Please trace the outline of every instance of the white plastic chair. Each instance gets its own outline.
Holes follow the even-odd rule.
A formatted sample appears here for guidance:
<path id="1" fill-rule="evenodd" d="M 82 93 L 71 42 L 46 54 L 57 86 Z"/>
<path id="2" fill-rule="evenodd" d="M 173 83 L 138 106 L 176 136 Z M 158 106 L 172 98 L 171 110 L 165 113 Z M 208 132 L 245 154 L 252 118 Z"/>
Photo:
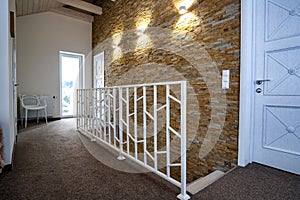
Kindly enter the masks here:
<path id="1" fill-rule="evenodd" d="M 25 128 L 27 128 L 27 122 L 28 110 L 36 110 L 37 112 L 37 123 L 39 123 L 39 110 L 43 110 L 44 112 L 46 123 L 47 125 L 47 104 L 46 100 L 44 100 L 44 104 L 42 105 L 38 96 L 34 95 L 21 95 L 20 98 L 21 107 L 25 110 Z M 22 121 L 23 123 L 23 118 Z"/>

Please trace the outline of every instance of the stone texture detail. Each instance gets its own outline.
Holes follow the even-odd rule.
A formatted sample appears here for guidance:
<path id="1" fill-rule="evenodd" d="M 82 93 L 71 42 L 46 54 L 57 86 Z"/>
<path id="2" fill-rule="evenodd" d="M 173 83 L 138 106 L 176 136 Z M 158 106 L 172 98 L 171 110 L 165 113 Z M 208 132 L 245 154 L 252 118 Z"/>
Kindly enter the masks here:
<path id="1" fill-rule="evenodd" d="M 227 171 L 237 165 L 238 141 L 239 78 L 240 58 L 240 0 L 195 0 L 188 8 L 188 14 L 178 15 L 178 8 L 182 2 L 177 0 L 142 0 L 138 1 L 130 0 L 121 0 L 113 2 L 106 0 L 100 0 L 96 3 L 103 7 L 103 15 L 95 17 L 93 25 L 93 55 L 105 51 L 105 86 L 179 80 L 186 80 L 188 84 L 188 111 L 187 115 L 188 143 L 187 167 L 188 181 L 190 182 L 215 170 Z M 221 73 L 222 69 L 230 69 L 230 90 L 221 90 Z M 172 170 L 172 176 L 179 178 L 180 174 L 177 167 Z"/>

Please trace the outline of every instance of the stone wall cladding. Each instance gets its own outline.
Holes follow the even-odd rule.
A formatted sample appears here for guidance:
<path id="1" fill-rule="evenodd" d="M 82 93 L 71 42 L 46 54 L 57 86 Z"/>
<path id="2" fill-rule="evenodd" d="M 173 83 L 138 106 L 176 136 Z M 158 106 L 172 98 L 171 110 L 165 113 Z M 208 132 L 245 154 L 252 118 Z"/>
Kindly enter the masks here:
<path id="1" fill-rule="evenodd" d="M 188 181 L 190 182 L 215 170 L 227 171 L 237 165 L 238 141 L 239 78 L 240 58 L 240 0 L 196 0 L 188 9 L 188 13 L 184 15 L 178 15 L 178 7 L 182 1 L 174 0 L 138 0 L 120 0 L 115 2 L 99 0 L 97 4 L 103 7 L 103 15 L 95 17 L 93 25 L 93 55 L 105 50 L 105 85 L 136 84 L 148 82 L 183 80 L 188 80 L 188 115 L 187 119 L 188 129 L 188 153 L 187 157 L 188 165 Z M 221 90 L 221 73 L 223 69 L 230 69 L 230 90 Z M 137 28 L 142 24 L 147 24 L 147 29 L 142 31 L 145 36 L 138 35 Z M 179 171 L 174 170 L 174 176 L 179 176 Z"/>

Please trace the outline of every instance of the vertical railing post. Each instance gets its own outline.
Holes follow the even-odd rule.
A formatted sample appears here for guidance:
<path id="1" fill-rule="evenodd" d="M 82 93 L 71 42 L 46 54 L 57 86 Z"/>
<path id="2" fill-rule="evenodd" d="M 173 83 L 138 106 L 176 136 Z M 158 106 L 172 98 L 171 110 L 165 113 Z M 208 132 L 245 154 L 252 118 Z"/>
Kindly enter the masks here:
<path id="1" fill-rule="evenodd" d="M 80 110 L 80 114 L 79 118 L 80 116 L 79 123 L 80 128 L 84 127 L 83 126 L 83 110 L 82 112 L 83 108 L 82 110 L 83 99 L 82 101 L 83 92 L 84 91 L 80 90 L 80 106 L 79 104 Z"/>
<path id="2" fill-rule="evenodd" d="M 83 105 L 84 109 L 84 129 L 83 127 L 84 131 L 87 131 L 88 121 L 87 107 L 88 103 L 88 99 L 87 90 L 84 90 L 84 107 Z"/>
<path id="3" fill-rule="evenodd" d="M 103 100 L 102 98 L 103 104 L 103 109 L 102 107 L 103 111 L 102 110 L 103 114 L 103 124 L 102 122 L 103 126 L 103 135 L 105 143 L 107 140 L 107 130 L 106 132 L 107 125 L 107 121 L 106 117 L 107 119 L 106 112 L 106 90 L 107 89 L 103 88 L 103 94 L 102 92 L 103 96 Z"/>
<path id="4" fill-rule="evenodd" d="M 84 103 L 85 117 L 85 123 L 84 130 L 87 131 L 88 131 L 88 126 L 89 122 L 88 119 L 89 121 L 88 117 L 89 119 L 88 113 L 89 115 L 88 110 L 89 112 L 88 105 L 89 103 L 88 90 L 85 90 L 85 99 Z"/>
<path id="5" fill-rule="evenodd" d="M 90 89 L 87 89 L 86 93 L 87 97 L 85 104 L 86 102 L 86 112 L 87 122 L 86 131 L 89 132 L 90 122 L 90 107 L 89 109 L 90 103 Z"/>
<path id="6" fill-rule="evenodd" d="M 146 154 L 147 150 L 147 119 L 146 117 L 147 107 L 146 90 L 146 86 L 143 86 L 143 138 L 144 142 L 143 140 L 144 152 L 144 164 L 147 165 L 147 152 Z"/>
<path id="7" fill-rule="evenodd" d="M 99 118 L 101 117 L 100 108 L 100 102 L 101 104 L 100 99 L 101 101 L 100 96 L 100 92 L 101 92 L 99 88 L 95 89 L 96 91 L 96 100 L 95 104 L 96 108 L 95 106 L 96 116 L 96 122 L 95 120 L 96 128 L 95 126 L 96 132 L 96 137 L 100 137 L 99 126 L 100 119 Z"/>
<path id="8" fill-rule="evenodd" d="M 107 97 L 107 121 L 106 119 L 108 126 L 107 124 L 108 130 L 108 138 L 109 142 L 107 143 L 111 144 L 111 95 L 110 97 L 111 92 L 110 89 L 107 89 L 107 93 L 106 91 Z"/>
<path id="9" fill-rule="evenodd" d="M 92 126 L 91 131 L 90 131 L 93 137 L 94 137 L 96 132 L 95 129 L 96 118 L 95 117 L 95 112 L 93 108 L 95 107 L 96 101 L 96 96 L 95 91 L 97 90 L 91 89 L 90 93 L 91 95 L 91 103 L 89 107 L 90 108 L 90 112 L 92 119 L 91 118 L 92 123 L 91 121 Z"/>
<path id="10" fill-rule="evenodd" d="M 122 108 L 123 103 L 122 100 L 122 88 L 119 88 L 119 153 L 118 160 L 123 160 L 126 158 L 123 155 L 123 127 L 122 116 L 123 118 L 122 113 L 123 113 Z"/>
<path id="11" fill-rule="evenodd" d="M 116 128 L 117 130 L 116 126 L 117 128 L 116 123 L 116 116 L 117 118 L 116 114 L 117 110 L 116 109 L 116 99 L 117 97 L 116 92 L 116 88 L 113 88 L 113 118 L 114 134 L 114 146 L 116 149 L 116 140 L 117 132 Z"/>
<path id="12" fill-rule="evenodd" d="M 190 199 L 189 195 L 187 195 L 186 190 L 186 95 L 187 93 L 186 82 L 184 81 L 182 82 L 181 83 L 181 124 L 180 122 L 181 128 L 180 127 L 181 133 L 181 195 L 180 193 L 177 197 L 182 200 L 185 200 Z"/>
<path id="13" fill-rule="evenodd" d="M 126 91 L 126 139 L 127 143 L 126 141 L 127 147 L 127 154 L 130 154 L 130 145 L 129 136 L 130 132 L 129 121 L 129 114 L 130 116 L 129 109 L 129 89 L 127 86 Z"/>
<path id="14" fill-rule="evenodd" d="M 91 124 L 90 119 L 90 106 L 89 108 L 90 104 L 90 89 L 87 89 L 87 99 L 86 104 L 87 122 L 86 131 L 89 132 L 90 126 L 90 122 Z"/>
<path id="15" fill-rule="evenodd" d="M 77 110 L 76 117 L 76 130 L 78 130 L 78 122 L 79 116 L 78 118 L 79 104 L 79 97 L 78 99 L 79 95 L 79 91 L 77 88 L 76 93 L 76 104 L 77 102 L 76 106 Z"/>
<path id="16" fill-rule="evenodd" d="M 137 142 L 138 144 L 137 129 L 137 87 L 134 87 L 134 131 L 135 145 L 134 143 L 135 147 L 134 145 L 135 153 L 135 159 L 138 159 L 138 147 Z"/>
<path id="17" fill-rule="evenodd" d="M 81 129 L 83 126 L 84 121 L 83 120 L 83 108 L 82 107 L 83 101 L 82 97 L 83 99 L 83 91 L 81 88 L 80 93 L 80 106 L 79 104 L 80 110 L 80 114 L 79 125 Z"/>
<path id="18" fill-rule="evenodd" d="M 102 103 L 103 97 L 102 98 L 103 94 L 102 88 L 99 88 L 99 120 L 98 118 L 99 122 L 98 124 L 99 126 L 99 136 L 102 140 L 103 138 L 102 124 L 103 120 L 103 107 Z"/>
<path id="19" fill-rule="evenodd" d="M 94 118 L 95 118 L 94 122 L 94 126 L 93 130 L 94 128 L 94 134 L 93 134 L 96 138 L 97 136 L 97 125 L 98 111 L 97 107 L 98 101 L 98 89 L 97 88 L 93 89 L 94 91 L 94 105 L 93 103 L 94 107 L 93 109 L 94 111 Z"/>
<path id="20" fill-rule="evenodd" d="M 170 101 L 169 97 L 170 93 L 170 86 L 168 83 L 166 86 L 166 150 L 167 154 L 166 157 L 167 173 L 167 177 L 170 177 L 170 134 L 169 130 L 170 124 Z"/>
<path id="21" fill-rule="evenodd" d="M 154 167 L 157 172 L 158 167 L 157 152 L 157 85 L 154 85 L 153 88 L 153 120 L 154 118 L 153 127 L 154 125 L 153 129 L 154 133 L 153 132 L 154 138 Z"/>

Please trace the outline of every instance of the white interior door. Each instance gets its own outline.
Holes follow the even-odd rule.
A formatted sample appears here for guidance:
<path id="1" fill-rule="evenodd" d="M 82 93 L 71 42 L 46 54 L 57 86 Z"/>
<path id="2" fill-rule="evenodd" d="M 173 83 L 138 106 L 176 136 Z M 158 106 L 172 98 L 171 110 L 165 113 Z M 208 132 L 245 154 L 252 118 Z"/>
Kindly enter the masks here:
<path id="1" fill-rule="evenodd" d="M 300 174 L 300 0 L 256 0 L 255 19 L 256 28 L 255 41 L 255 85 L 254 89 L 256 90 L 255 96 L 254 121 L 255 124 L 253 136 L 253 161 L 284 170 L 295 173 Z"/>

